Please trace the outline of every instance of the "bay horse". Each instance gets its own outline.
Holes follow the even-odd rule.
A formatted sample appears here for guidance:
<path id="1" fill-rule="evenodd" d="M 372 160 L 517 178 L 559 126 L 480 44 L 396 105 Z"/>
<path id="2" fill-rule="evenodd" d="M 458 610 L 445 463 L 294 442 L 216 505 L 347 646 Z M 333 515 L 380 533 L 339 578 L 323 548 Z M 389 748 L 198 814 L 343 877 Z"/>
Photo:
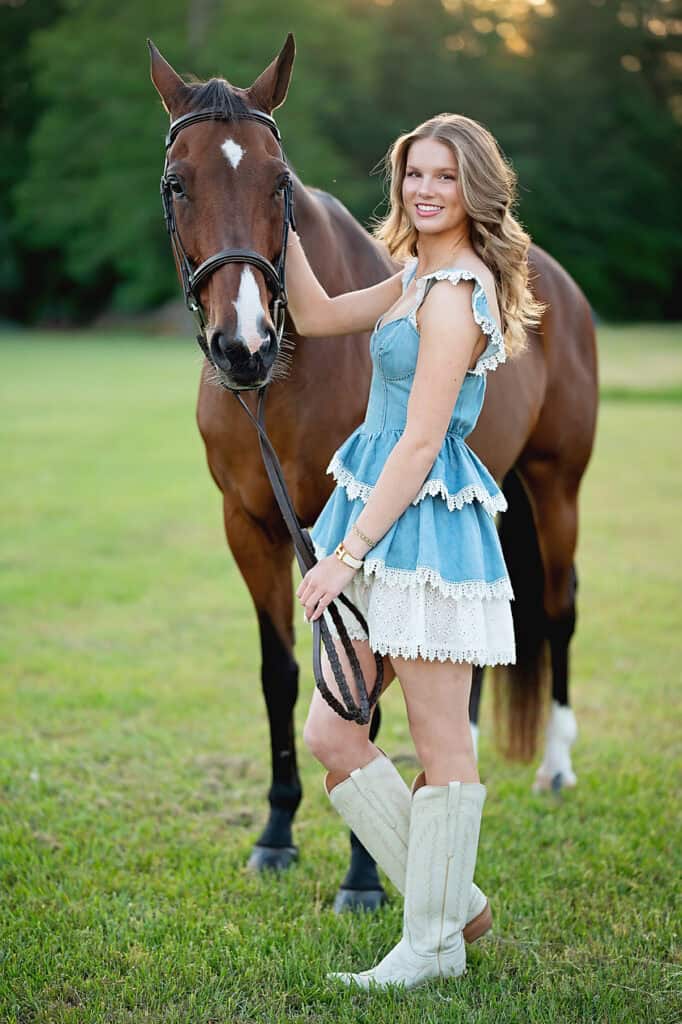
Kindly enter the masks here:
<path id="1" fill-rule="evenodd" d="M 249 865 L 256 870 L 287 867 L 298 856 L 291 827 L 303 793 L 297 768 L 293 717 L 300 673 L 294 655 L 292 545 L 261 462 L 255 431 L 229 389 L 269 383 L 265 425 L 277 451 L 301 525 L 312 525 L 334 485 L 325 472 L 330 456 L 365 416 L 371 369 L 367 334 L 317 340 L 299 336 L 289 318 L 281 340 L 269 309 L 271 281 L 252 264 L 229 262 L 201 280 L 200 297 L 206 323 L 197 417 L 210 472 L 222 494 L 226 539 L 254 602 L 260 630 L 262 687 L 270 726 L 272 771 L 269 818 L 251 853 Z M 497 721 L 507 720 L 507 754 L 528 759 L 534 752 L 549 650 L 555 708 L 568 712 L 568 652 L 575 625 L 578 489 L 593 447 L 597 404 L 596 347 L 590 307 L 575 282 L 548 254 L 534 246 L 530 255 L 534 292 L 547 308 L 522 357 L 508 362 L 491 375 L 481 418 L 468 441 L 502 485 L 510 507 L 502 519 L 501 538 L 516 597 L 513 604 L 518 664 L 507 668 L 503 692 L 508 714 L 497 704 Z M 369 286 L 396 272 L 397 266 L 336 198 L 303 184 L 286 161 L 277 138 L 257 114 L 269 115 L 286 100 L 296 48 L 290 34 L 278 56 L 246 90 L 219 79 L 186 84 L 150 42 L 151 78 L 173 122 L 189 113 L 208 109 L 219 112 L 220 120 L 190 120 L 169 143 L 166 168 L 175 222 L 189 261 L 195 268 L 227 246 L 262 254 L 266 261 L 277 261 L 282 246 L 283 180 L 293 190 L 298 230 L 315 273 L 330 296 Z M 385 897 L 372 859 L 352 834 L 350 866 L 337 895 L 336 908 L 377 906 Z M 551 716 L 543 773 L 535 784 L 573 783 L 566 721 L 553 731 Z M 471 720 L 477 722 L 482 670 L 475 670 Z M 370 735 L 375 738 L 381 721 L 377 705 Z M 241 392 L 253 412 L 255 391 Z"/>

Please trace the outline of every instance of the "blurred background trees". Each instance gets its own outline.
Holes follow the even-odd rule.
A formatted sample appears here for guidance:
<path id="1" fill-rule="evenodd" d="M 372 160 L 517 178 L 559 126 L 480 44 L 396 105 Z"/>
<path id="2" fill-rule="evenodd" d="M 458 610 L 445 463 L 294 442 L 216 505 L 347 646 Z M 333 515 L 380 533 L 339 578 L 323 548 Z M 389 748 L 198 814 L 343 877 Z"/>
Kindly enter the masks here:
<path id="1" fill-rule="evenodd" d="M 180 74 L 221 75 L 240 86 L 248 85 L 277 53 L 288 31 L 296 33 L 297 57 L 289 96 L 278 117 L 289 158 L 303 181 L 335 193 L 365 225 L 383 208 L 384 186 L 376 167 L 394 136 L 442 110 L 462 112 L 483 122 L 494 132 L 520 176 L 519 213 L 532 236 L 573 273 L 600 316 L 617 319 L 682 318 L 682 131 L 682 11 L 675 0 L 379 0 L 288 0 L 117 0 L 0 0 L 0 73 L 2 84 L 0 227 L 0 295 L 3 317 L 28 322 L 84 322 L 103 310 L 143 311 L 179 294 L 161 215 L 158 188 L 167 119 L 149 79 L 146 37 L 150 35 Z"/>

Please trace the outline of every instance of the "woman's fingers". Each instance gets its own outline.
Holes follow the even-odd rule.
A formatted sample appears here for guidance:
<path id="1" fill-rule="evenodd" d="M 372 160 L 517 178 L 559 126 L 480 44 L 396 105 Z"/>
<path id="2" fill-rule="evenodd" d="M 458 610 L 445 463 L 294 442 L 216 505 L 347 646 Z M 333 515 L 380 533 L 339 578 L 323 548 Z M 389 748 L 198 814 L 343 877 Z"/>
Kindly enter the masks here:
<path id="1" fill-rule="evenodd" d="M 308 621 L 312 621 L 319 616 L 329 603 L 329 596 L 322 591 L 313 591 L 302 603 L 304 604 L 306 617 Z"/>
<path id="2" fill-rule="evenodd" d="M 296 591 L 296 595 L 302 603 L 305 603 L 309 591 L 312 584 L 309 578 L 309 572 L 303 578 Z"/>
<path id="3" fill-rule="evenodd" d="M 324 611 L 328 606 L 331 602 L 331 597 L 328 595 L 323 595 L 319 600 L 317 604 L 316 609 L 312 616 L 311 621 L 314 621 L 321 616 Z"/>
<path id="4" fill-rule="evenodd" d="M 321 592 L 311 592 L 306 598 L 304 602 L 306 608 L 306 612 L 310 615 L 314 611 L 317 606 L 318 602 L 323 596 Z"/>

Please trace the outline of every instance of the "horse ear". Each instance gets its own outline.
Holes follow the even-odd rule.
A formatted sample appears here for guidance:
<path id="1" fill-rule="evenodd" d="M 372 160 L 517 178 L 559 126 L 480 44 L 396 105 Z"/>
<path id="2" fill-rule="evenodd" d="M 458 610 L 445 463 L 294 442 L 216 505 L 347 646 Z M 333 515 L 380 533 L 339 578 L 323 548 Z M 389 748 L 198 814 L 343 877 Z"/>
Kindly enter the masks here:
<path id="1" fill-rule="evenodd" d="M 285 42 L 278 56 L 262 73 L 247 90 L 257 107 L 269 114 L 283 103 L 286 97 L 291 75 L 295 54 L 295 44 L 293 34 L 289 33 Z"/>
<path id="2" fill-rule="evenodd" d="M 151 62 L 150 72 L 152 81 L 156 88 L 168 113 L 172 116 L 181 104 L 188 90 L 186 85 L 181 78 L 164 58 L 149 38 L 147 41 L 149 49 Z"/>

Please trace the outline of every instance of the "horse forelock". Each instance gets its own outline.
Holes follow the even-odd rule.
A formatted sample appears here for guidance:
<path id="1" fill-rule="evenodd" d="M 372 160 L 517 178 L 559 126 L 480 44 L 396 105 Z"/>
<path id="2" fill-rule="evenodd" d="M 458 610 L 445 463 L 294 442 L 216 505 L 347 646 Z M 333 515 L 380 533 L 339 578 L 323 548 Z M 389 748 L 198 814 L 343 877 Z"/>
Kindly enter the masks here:
<path id="1" fill-rule="evenodd" d="M 188 88 L 190 89 L 188 110 L 211 109 L 215 110 L 227 119 L 231 119 L 247 113 L 249 108 L 242 96 L 238 94 L 226 80 L 221 78 L 213 78 L 205 82 L 199 82 L 189 83 Z"/>
<path id="2" fill-rule="evenodd" d="M 252 109 L 240 93 L 236 92 L 233 86 L 226 80 L 222 78 L 212 78 L 206 81 L 189 81 L 186 85 L 189 90 L 188 105 L 183 112 L 188 113 L 195 110 L 206 109 L 216 110 L 228 120 L 238 119 L 240 115 L 246 114 Z M 295 169 L 288 158 L 283 154 L 286 165 L 295 173 Z"/>

